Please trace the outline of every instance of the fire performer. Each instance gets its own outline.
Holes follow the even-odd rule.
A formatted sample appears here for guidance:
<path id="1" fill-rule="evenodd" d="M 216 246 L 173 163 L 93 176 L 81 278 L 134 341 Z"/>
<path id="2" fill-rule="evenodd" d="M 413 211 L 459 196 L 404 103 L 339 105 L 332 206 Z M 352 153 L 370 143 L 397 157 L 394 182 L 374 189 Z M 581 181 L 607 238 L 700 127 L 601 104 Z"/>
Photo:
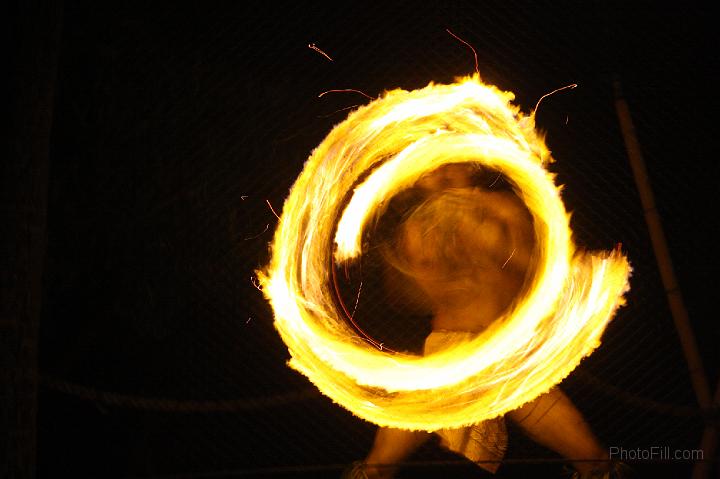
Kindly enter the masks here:
<path id="1" fill-rule="evenodd" d="M 532 217 L 523 203 L 499 174 L 493 174 L 495 181 L 481 181 L 480 167 L 466 163 L 446 165 L 422 177 L 414 186 L 421 199 L 403 218 L 390 241 L 383 246 L 384 256 L 389 266 L 404 277 L 393 284 L 411 284 L 420 297 L 413 298 L 427 306 L 432 316 L 432 331 L 425 341 L 424 354 L 431 354 L 454 344 L 474 338 L 522 298 L 534 272 L 536 242 Z M 370 452 L 364 461 L 355 463 L 343 474 L 344 478 L 386 479 L 394 476 L 398 465 L 434 434 L 438 434 L 442 446 L 465 457 L 493 474 L 503 459 L 507 446 L 506 419 L 502 416 L 460 429 L 443 429 L 433 433 L 381 427 L 377 432 Z M 608 478 L 619 477 L 607 453 L 579 411 L 558 386 L 547 393 L 507 414 L 531 439 L 569 459 L 575 470 L 574 478 Z"/>

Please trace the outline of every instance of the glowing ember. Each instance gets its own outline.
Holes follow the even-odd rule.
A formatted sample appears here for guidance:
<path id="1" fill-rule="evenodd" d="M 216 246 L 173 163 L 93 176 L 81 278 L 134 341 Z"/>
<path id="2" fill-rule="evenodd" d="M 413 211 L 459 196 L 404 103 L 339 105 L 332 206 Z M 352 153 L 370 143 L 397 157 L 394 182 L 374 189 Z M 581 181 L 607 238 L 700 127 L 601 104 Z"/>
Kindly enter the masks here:
<path id="1" fill-rule="evenodd" d="M 515 95 L 482 83 L 476 74 L 451 85 L 431 85 L 415 91 L 394 90 L 352 113 L 347 120 L 336 126 L 310 157 L 285 202 L 272 247 L 272 260 L 266 271 L 258 273 L 262 290 L 274 309 L 276 326 L 291 354 L 290 366 L 304 374 L 325 394 L 360 417 L 383 426 L 431 431 L 448 427 L 460 427 L 501 415 L 526 403 L 555 386 L 599 345 L 600 337 L 628 288 L 629 264 L 619 251 L 591 254 L 575 250 L 567 215 L 552 176 L 543 168 L 552 158 L 540 135 L 534 130 L 534 115 L 525 116 L 511 102 Z M 330 268 L 332 251 L 338 264 L 360 257 L 362 232 L 370 217 L 381 214 L 389 197 L 413 184 L 421 175 L 447 163 L 475 162 L 500 171 L 518 188 L 518 194 L 532 214 L 538 247 L 536 272 L 524 299 L 475 339 L 425 357 L 381 351 L 361 339 L 336 310 Z"/>

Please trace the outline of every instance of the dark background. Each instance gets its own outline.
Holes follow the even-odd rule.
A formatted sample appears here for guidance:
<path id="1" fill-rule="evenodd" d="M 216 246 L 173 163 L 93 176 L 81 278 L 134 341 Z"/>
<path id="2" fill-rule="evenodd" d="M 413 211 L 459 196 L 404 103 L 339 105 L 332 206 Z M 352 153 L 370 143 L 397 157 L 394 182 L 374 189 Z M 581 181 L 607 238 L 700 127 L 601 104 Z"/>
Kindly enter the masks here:
<path id="1" fill-rule="evenodd" d="M 38 409 L 32 408 L 32 387 L 15 399 L 37 413 L 37 476 L 46 477 L 338 477 L 343 466 L 366 455 L 375 429 L 316 393 L 308 381 L 285 366 L 288 353 L 273 328 L 271 310 L 252 283 L 255 270 L 268 260 L 268 246 L 276 221 L 267 201 L 278 211 L 309 153 L 348 112 L 343 109 L 369 101 L 356 93 L 317 94 L 330 89 L 355 88 L 375 97 L 393 88 L 414 89 L 474 72 L 473 53 L 444 30 L 448 28 L 475 47 L 483 80 L 515 93 L 519 105 L 529 112 L 543 94 L 573 82 L 579 86 L 544 99 L 537 114 L 538 127 L 545 130 L 578 243 L 592 249 L 610 249 L 620 241 L 634 268 L 628 302 L 606 332 L 602 347 L 562 384 L 606 444 L 631 449 L 654 446 L 697 449 L 704 426 L 661 284 L 614 109 L 613 81 L 619 79 L 633 116 L 679 280 L 713 392 L 718 380 L 717 281 L 711 278 L 717 247 L 712 195 L 717 189 L 715 110 L 717 43 L 708 12 L 692 6 L 661 7 L 653 3 L 472 1 L 364 3 L 194 2 L 190 4 L 68 1 L 54 6 L 15 4 L 7 21 L 11 112 L 3 210 L 13 235 L 6 240 L 8 271 L 3 289 L 28 298 L 23 307 L 39 318 L 37 340 L 22 344 L 23 330 L 8 320 L 6 343 L 27 355 L 3 355 L 23 375 L 21 358 L 39 354 Z M 508 459 L 497 477 L 563 477 L 562 462 L 512 429 Z M 403 477 L 487 477 L 483 472 L 430 443 L 412 457 Z M 372 323 L 393 314 L 367 276 L 368 290 L 358 305 L 358 318 L 387 341 L 420 334 L 417 320 Z M 690 477 L 691 462 L 635 462 L 636 477 Z M 333 62 L 307 47 L 312 42 L 333 58 Z M 36 209 L 26 207 L 28 197 L 40 199 Z"/>

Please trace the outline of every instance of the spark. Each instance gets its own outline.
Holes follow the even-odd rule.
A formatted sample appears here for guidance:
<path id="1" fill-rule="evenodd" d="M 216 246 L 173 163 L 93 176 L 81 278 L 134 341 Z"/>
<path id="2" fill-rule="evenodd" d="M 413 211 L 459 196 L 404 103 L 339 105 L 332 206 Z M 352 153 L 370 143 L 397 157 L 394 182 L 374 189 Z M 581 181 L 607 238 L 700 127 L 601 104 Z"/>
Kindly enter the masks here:
<path id="1" fill-rule="evenodd" d="M 448 33 L 471 49 L 474 55 L 475 69 L 476 74 L 479 76 L 479 69 L 478 56 L 476 51 L 472 45 L 454 33 L 449 29 L 446 28 L 447 33 Z"/>
<path id="2" fill-rule="evenodd" d="M 262 292 L 263 291 L 261 286 L 259 282 L 258 283 L 254 276 L 251 275 L 250 277 L 250 281 L 255 288 Z"/>
<path id="3" fill-rule="evenodd" d="M 361 106 L 359 104 L 355 104 L 344 108 L 342 108 L 331 113 L 326 115 L 321 115 L 317 116 L 320 118 L 327 118 L 336 114 L 340 112 Z"/>
<path id="4" fill-rule="evenodd" d="M 500 178 L 501 177 L 501 173 L 498 173 L 498 174 L 493 181 L 488 187 L 488 188 L 492 188 Z"/>
<path id="5" fill-rule="evenodd" d="M 573 89 L 577 87 L 578 85 L 574 83 L 559 88 L 552 91 L 543 95 L 537 102 L 533 111 L 533 116 L 535 115 L 539 106 L 543 99 L 556 93 L 566 89 Z"/>
<path id="6" fill-rule="evenodd" d="M 371 100 L 375 100 L 375 97 L 373 97 L 367 94 L 360 90 L 354 89 L 334 89 L 326 91 L 325 91 L 319 94 L 318 97 L 319 98 L 329 93 L 350 92 L 358 93 L 362 95 Z"/>
<path id="7" fill-rule="evenodd" d="M 280 218 L 272 206 L 269 200 L 267 199 L 265 200 L 271 211 L 275 216 L 276 218 L 280 219 Z"/>
<path id="8" fill-rule="evenodd" d="M 336 297 L 346 317 L 354 327 L 354 329 L 362 335 L 362 339 L 366 341 L 374 347 L 378 349 L 382 349 L 382 343 L 378 342 L 365 332 L 354 319 L 354 312 L 350 315 L 342 298 L 337 280 L 336 266 L 334 262 L 331 268 L 333 285 L 335 290 Z M 345 265 L 346 277 L 347 279 L 347 265 Z M 359 299 L 359 291 L 358 293 L 358 301 Z M 388 351 L 395 352 L 390 350 Z"/>
<path id="9" fill-rule="evenodd" d="M 501 267 L 501 269 L 504 269 L 506 265 L 507 265 L 510 260 L 514 255 L 516 251 L 516 249 L 514 248 L 511 253 L 510 255 L 505 261 Z"/>
<path id="10" fill-rule="evenodd" d="M 250 237 L 244 238 L 245 241 L 257 238 L 258 237 L 265 233 L 269 228 L 269 224 L 270 223 L 266 224 L 265 229 L 256 235 Z"/>
<path id="11" fill-rule="evenodd" d="M 334 61 L 328 54 L 319 48 L 313 43 L 309 44 L 308 43 L 308 48 L 309 48 L 319 53 L 325 57 L 330 61 Z"/>
<path id="12" fill-rule="evenodd" d="M 359 285 L 358 291 L 355 304 L 351 317 L 354 318 L 359 302 L 359 300 L 362 288 L 362 280 Z M 382 343 L 379 345 L 382 346 Z"/>
<path id="13" fill-rule="evenodd" d="M 241 200 L 243 200 L 244 201 L 248 196 L 249 195 L 242 195 L 240 196 Z"/>

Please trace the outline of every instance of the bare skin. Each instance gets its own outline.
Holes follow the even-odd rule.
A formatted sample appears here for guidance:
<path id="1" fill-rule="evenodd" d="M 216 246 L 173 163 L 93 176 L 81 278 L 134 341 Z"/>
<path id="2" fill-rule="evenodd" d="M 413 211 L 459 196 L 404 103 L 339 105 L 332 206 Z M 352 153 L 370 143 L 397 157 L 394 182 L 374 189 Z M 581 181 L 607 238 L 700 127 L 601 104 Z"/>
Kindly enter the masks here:
<path id="1" fill-rule="evenodd" d="M 478 332 L 486 328 L 502 314 L 518 296 L 523 285 L 532 254 L 534 240 L 531 217 L 511 192 L 485 191 L 476 188 L 457 192 L 461 201 L 473 203 L 466 211 L 455 211 L 449 222 L 453 231 L 449 235 L 437 230 L 447 225 L 441 225 L 428 232 L 426 223 L 411 216 L 400 231 L 400 247 L 404 249 L 413 278 L 427 297 L 433 313 L 432 327 L 437 329 Z M 439 265 L 447 259 L 438 254 L 444 242 L 457 243 L 458 248 L 473 253 L 471 261 L 458 258 L 458 264 L 445 271 Z"/>
<path id="2" fill-rule="evenodd" d="M 534 237 L 532 219 L 522 202 L 512 192 L 484 190 L 473 186 L 470 181 L 471 168 L 466 165 L 448 165 L 422 178 L 417 184 L 428 196 L 428 210 L 447 211 L 441 220 L 435 220 L 433 215 L 411 215 L 400 228 L 398 234 L 398 248 L 404 256 L 405 273 L 424 297 L 420 302 L 432 310 L 432 329 L 437 330 L 480 332 L 507 311 L 521 294 L 533 259 Z M 554 389 L 506 415 L 517 424 L 535 441 L 570 459 L 597 459 L 598 463 L 578 461 L 572 464 L 581 474 L 604 467 L 609 457 L 578 410 L 559 388 Z M 365 460 L 368 477 L 384 479 L 393 477 L 398 464 L 431 437 L 430 433 L 379 427 L 371 451 Z M 443 192 L 456 199 L 466 199 L 466 203 L 432 205 L 433 196 L 441 202 Z M 461 254 L 457 258 L 447 244 L 454 245 Z"/>

